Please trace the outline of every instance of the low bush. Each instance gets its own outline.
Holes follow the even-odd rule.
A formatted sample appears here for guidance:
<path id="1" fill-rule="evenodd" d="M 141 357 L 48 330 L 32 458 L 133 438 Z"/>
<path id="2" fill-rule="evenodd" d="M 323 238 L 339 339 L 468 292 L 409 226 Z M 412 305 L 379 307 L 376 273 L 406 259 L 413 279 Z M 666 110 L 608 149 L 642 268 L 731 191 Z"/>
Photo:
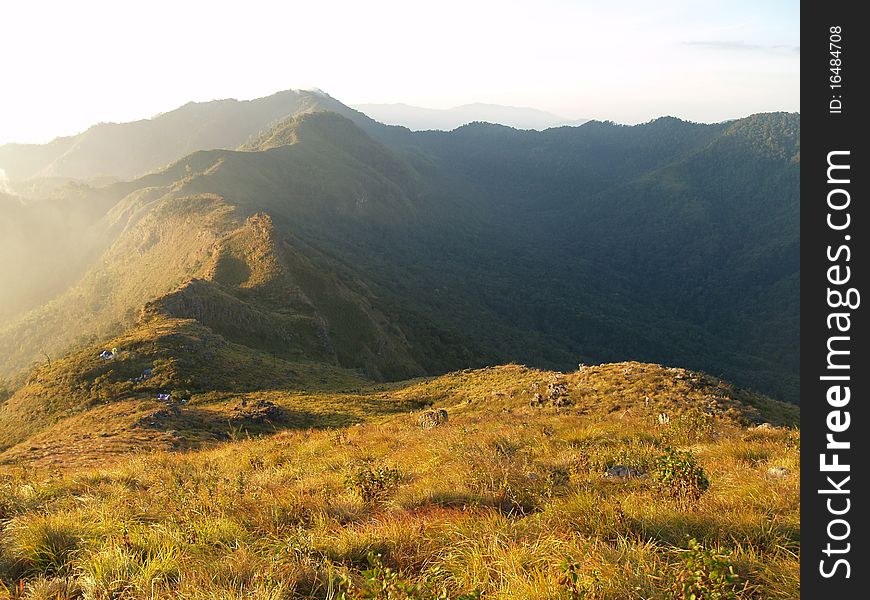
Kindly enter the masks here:
<path id="1" fill-rule="evenodd" d="M 345 483 L 347 488 L 359 496 L 364 502 L 381 502 L 387 500 L 398 485 L 402 477 L 401 470 L 385 465 L 367 466 L 360 467 L 346 477 Z"/>
<path id="2" fill-rule="evenodd" d="M 709 487 L 708 477 L 691 452 L 667 448 L 664 453 L 657 458 L 654 465 L 653 478 L 664 493 L 684 507 L 694 505 Z"/>
<path id="3" fill-rule="evenodd" d="M 673 591 L 676 597 L 685 600 L 730 600 L 738 598 L 738 591 L 739 577 L 727 556 L 705 547 L 692 538 L 688 543 L 688 549 L 681 552 L 681 561 L 677 568 L 676 579 Z"/>

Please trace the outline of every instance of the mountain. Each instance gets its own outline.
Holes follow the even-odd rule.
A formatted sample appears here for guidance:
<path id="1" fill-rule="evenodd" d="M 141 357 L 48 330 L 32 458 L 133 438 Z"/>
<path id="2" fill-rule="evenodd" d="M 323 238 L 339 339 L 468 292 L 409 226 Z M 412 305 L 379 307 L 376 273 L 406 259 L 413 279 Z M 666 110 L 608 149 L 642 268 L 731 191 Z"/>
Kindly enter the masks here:
<path id="1" fill-rule="evenodd" d="M 290 115 L 327 110 L 347 114 L 354 112 L 322 92 L 288 90 L 263 98 L 246 101 L 230 99 L 207 102 L 191 102 L 175 110 L 147 119 L 125 123 L 100 123 L 77 135 L 57 139 L 47 144 L 7 144 L 0 147 L 0 166 L 13 183 L 36 178 L 63 181 L 67 179 L 88 180 L 107 178 L 126 180 L 138 177 L 159 169 L 197 150 L 237 147 L 272 123 Z"/>
<path id="2" fill-rule="evenodd" d="M 403 174 L 401 163 L 390 164 L 388 154 L 377 156 L 378 146 L 347 120 L 330 112 L 305 119 L 324 123 L 308 143 L 279 147 L 265 152 L 203 151 L 139 182 L 93 226 L 105 244 L 104 252 L 74 285 L 49 303 L 5 327 L 0 335 L 10 342 L 3 354 L 6 366 L 25 364 L 36 349 L 54 356 L 81 341 L 101 339 L 120 332 L 140 318 L 143 307 L 175 317 L 193 317 L 225 335 L 286 356 L 305 356 L 309 360 L 335 361 L 366 369 L 372 377 L 395 377 L 422 373 L 401 335 L 385 316 L 369 305 L 367 288 L 342 266 L 296 237 L 287 223 L 293 218 L 319 223 L 321 227 L 339 228 L 341 218 L 353 229 L 369 214 L 391 214 L 409 203 L 396 182 L 372 168 L 362 170 L 360 161 L 371 161 L 398 180 Z M 313 191 L 310 175 L 327 167 L 335 180 L 323 182 Z M 338 135 L 328 129 L 334 121 L 343 124 L 348 135 Z M 374 150 L 350 147 L 353 134 Z M 113 185 L 119 196 L 129 191 L 131 186 Z M 299 121 L 299 136 L 310 130 Z M 348 196 L 348 189 L 356 188 L 358 196 Z M 222 188 L 222 196 L 206 190 Z M 277 226 L 264 209 L 274 213 Z"/>
<path id="3" fill-rule="evenodd" d="M 46 145 L 7 144 L 0 149 L 0 217 L 0 282 L 10 282 L 0 287 L 0 330 L 4 321 L 41 305 L 60 293 L 85 272 L 88 260 L 94 260 L 110 241 L 95 224 L 106 211 L 137 186 L 128 184 L 112 185 L 120 180 L 134 178 L 164 168 L 193 151 L 242 146 L 293 116 L 328 110 L 346 115 L 365 131 L 378 130 L 381 136 L 399 141 L 408 130 L 384 126 L 345 106 L 320 91 L 286 91 L 252 101 L 223 100 L 203 103 L 192 103 L 153 118 L 132 123 L 96 125 L 78 136 L 60 138 Z"/>
<path id="4" fill-rule="evenodd" d="M 520 129 L 530 129 L 539 130 L 568 125 L 581 125 L 586 119 L 572 120 L 544 111 L 527 107 L 514 107 L 495 104 L 475 103 L 463 105 L 447 109 L 435 109 L 419 107 L 400 103 L 392 104 L 357 104 L 352 107 L 384 124 L 403 126 L 415 131 L 434 130 L 450 131 L 458 127 L 474 122 L 482 122 L 495 123 Z"/>
<path id="5" fill-rule="evenodd" d="M 600 122 L 533 132 L 477 122 L 449 132 L 419 132 L 383 125 L 345 106 L 340 111 L 294 110 L 244 137 L 235 148 L 198 150 L 142 178 L 105 185 L 66 184 L 45 200 L 7 198 L 10 231 L 40 221 L 40 206 L 82 214 L 75 238 L 89 241 L 77 254 L 60 241 L 51 253 L 57 262 L 32 274 L 39 292 L 0 321 L 0 372 L 19 388 L 28 367 L 148 329 L 149 318 L 195 323 L 232 344 L 288 362 L 311 362 L 353 370 L 370 379 L 389 380 L 511 360 L 564 371 L 582 363 L 635 359 L 705 370 L 781 399 L 798 401 L 799 177 L 799 115 L 778 113 L 709 125 L 664 118 L 632 127 Z M 189 139 L 192 131 L 181 126 L 175 137 Z M 53 276 L 60 265 L 66 265 L 59 282 Z"/>
<path id="6" fill-rule="evenodd" d="M 527 133 L 485 124 L 470 125 L 450 133 L 417 133 L 422 146 L 454 178 L 473 186 L 472 201 L 498 234 L 485 245 L 495 250 L 488 265 L 475 257 L 480 270 L 474 279 L 492 318 L 465 315 L 464 323 L 483 324 L 478 334 L 497 343 L 516 334 L 495 329 L 496 315 L 516 329 L 537 331 L 551 341 L 545 348 L 527 343 L 522 356 L 510 355 L 513 360 L 525 360 L 540 347 L 535 364 L 566 365 L 571 354 L 618 360 L 628 356 L 712 370 L 792 401 L 798 399 L 799 283 L 799 115 L 779 113 L 753 116 L 734 122 L 710 125 L 694 124 L 667 117 L 634 127 L 592 122 L 580 127 Z"/>

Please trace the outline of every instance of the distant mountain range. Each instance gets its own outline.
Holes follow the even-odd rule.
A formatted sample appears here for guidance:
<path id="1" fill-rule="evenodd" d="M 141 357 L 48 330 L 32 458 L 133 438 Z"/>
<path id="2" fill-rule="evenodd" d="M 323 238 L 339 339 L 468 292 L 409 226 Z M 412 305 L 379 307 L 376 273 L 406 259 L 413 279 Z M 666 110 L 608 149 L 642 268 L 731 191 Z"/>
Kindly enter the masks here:
<path id="1" fill-rule="evenodd" d="M 159 362 L 167 385 L 203 390 L 241 387 L 240 364 L 262 385 L 291 379 L 298 362 L 350 369 L 370 379 L 387 380 L 508 361 L 561 369 L 592 362 L 634 359 L 702 369 L 781 399 L 798 402 L 800 121 L 798 114 L 772 113 L 709 126 L 666 117 L 634 127 L 598 122 L 544 131 L 522 131 L 502 125 L 473 123 L 448 132 L 420 132 L 384 125 L 322 93 L 290 91 L 250 102 L 222 101 L 187 105 L 148 121 L 94 127 L 80 135 L 43 145 L 0 147 L 0 163 L 17 195 L 0 193 L 0 373 L 18 393 L 0 408 L 7 433 L 56 410 L 76 410 L 102 394 L 125 394 L 134 372 L 113 375 L 92 361 L 97 349 L 125 344 L 146 350 Z M 65 356 L 62 373 L 28 369 Z"/>
<path id="2" fill-rule="evenodd" d="M 401 104 L 362 105 L 355 110 L 318 91 L 302 91 L 288 90 L 263 98 L 247 101 L 230 99 L 208 102 L 191 102 L 175 110 L 147 119 L 125 123 L 100 123 L 77 135 L 58 138 L 47 144 L 8 144 L 0 146 L 0 167 L 5 171 L 0 192 L 8 186 L 7 179 L 16 182 L 37 179 L 41 185 L 55 185 L 73 179 L 102 184 L 114 179 L 128 180 L 155 171 L 196 150 L 221 148 L 232 149 L 244 144 L 248 138 L 289 115 L 328 111 L 345 115 L 359 123 L 366 120 L 359 110 L 380 123 L 403 126 L 415 130 L 433 129 L 448 130 L 476 121 L 501 124 L 522 129 L 542 129 L 564 125 L 579 125 L 586 121 L 571 121 L 540 110 L 485 104 L 471 104 L 445 110 L 419 108 Z"/>
<path id="3" fill-rule="evenodd" d="M 8 178 L 13 181 L 42 178 L 91 180 L 110 178 L 125 180 L 141 176 L 164 167 L 176 160 L 197 150 L 219 148 L 235 148 L 244 143 L 248 137 L 287 115 L 326 110 L 347 114 L 350 109 L 323 93 L 287 90 L 264 98 L 247 101 L 230 99 L 207 102 L 191 102 L 175 110 L 147 119 L 125 123 L 100 123 L 77 135 L 58 138 L 47 144 L 7 144 L 0 147 L 0 168 L 4 169 Z"/>
<path id="4" fill-rule="evenodd" d="M 419 107 L 401 103 L 393 104 L 355 104 L 354 108 L 382 123 L 403 126 L 415 131 L 436 130 L 448 131 L 473 122 L 485 122 L 504 125 L 520 129 L 542 130 L 553 127 L 566 126 L 578 126 L 589 119 L 571 120 L 545 111 L 526 107 L 516 107 L 493 104 L 479 103 L 468 104 L 446 109 L 435 109 Z"/>

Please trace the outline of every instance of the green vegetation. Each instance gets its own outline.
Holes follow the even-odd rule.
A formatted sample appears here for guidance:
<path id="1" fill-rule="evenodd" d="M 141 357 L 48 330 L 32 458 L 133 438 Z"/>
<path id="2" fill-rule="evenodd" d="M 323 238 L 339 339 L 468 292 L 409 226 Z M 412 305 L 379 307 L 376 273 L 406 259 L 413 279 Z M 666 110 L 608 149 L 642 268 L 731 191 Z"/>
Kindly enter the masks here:
<path id="1" fill-rule="evenodd" d="M 379 465 L 374 467 L 368 466 L 359 467 L 352 473 L 348 475 L 345 481 L 347 488 L 354 492 L 365 502 L 385 501 L 401 481 L 402 474 L 400 470 L 384 465 Z"/>
<path id="2" fill-rule="evenodd" d="M 712 549 L 705 548 L 694 539 L 689 539 L 688 544 L 688 549 L 682 552 L 682 564 L 679 569 L 676 590 L 677 594 L 684 600 L 698 600 L 702 599 L 719 600 L 725 600 L 738 598 L 737 587 L 739 577 L 726 555 L 718 554 Z"/>
<path id="3" fill-rule="evenodd" d="M 24 303 L 34 311 L 9 316 L 0 327 L 0 375 L 13 378 L 33 363 L 121 333 L 134 324 L 142 304 L 176 294 L 172 306 L 235 342 L 365 371 L 372 378 L 390 380 L 512 360 L 565 371 L 582 362 L 637 360 L 675 364 L 719 374 L 780 399 L 798 402 L 799 178 L 799 115 L 761 114 L 731 123 L 703 125 L 667 118 L 632 127 L 596 122 L 539 132 L 476 123 L 451 132 L 417 132 L 382 126 L 324 96 L 288 95 L 244 106 L 261 115 L 250 121 L 242 151 L 216 150 L 199 139 L 189 140 L 191 150 L 204 148 L 143 179 L 91 189 L 81 186 L 56 192 L 69 204 L 91 206 L 85 221 L 98 242 L 68 270 L 65 292 L 55 282 Z M 223 110 L 219 104 L 186 106 L 183 111 Z M 175 294 L 192 278 L 206 281 Z M 10 222 L 30 222 L 15 209 Z M 272 115 L 289 99 L 281 118 Z"/>
<path id="4" fill-rule="evenodd" d="M 702 467 L 698 465 L 695 456 L 689 452 L 666 448 L 665 453 L 656 459 L 653 474 L 654 480 L 659 483 L 663 492 L 684 506 L 691 506 L 698 502 L 703 493 L 708 490 L 710 483 Z"/>

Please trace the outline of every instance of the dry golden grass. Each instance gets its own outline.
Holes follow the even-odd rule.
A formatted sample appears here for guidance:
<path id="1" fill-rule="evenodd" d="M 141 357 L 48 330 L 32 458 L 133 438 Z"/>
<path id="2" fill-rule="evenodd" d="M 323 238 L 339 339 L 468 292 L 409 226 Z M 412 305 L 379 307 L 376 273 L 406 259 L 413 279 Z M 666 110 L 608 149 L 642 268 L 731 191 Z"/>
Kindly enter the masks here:
<path id="1" fill-rule="evenodd" d="M 514 366 L 450 374 L 440 378 L 340 392 L 267 393 L 285 409 L 306 407 L 327 422 L 250 439 L 242 437 L 198 450 L 141 452 L 103 468 L 43 468 L 43 460 L 8 465 L 0 477 L 1 597 L 20 598 L 541 598 L 673 598 L 679 595 L 691 538 L 735 569 L 737 580 L 723 586 L 723 598 L 794 598 L 799 592 L 799 433 L 796 429 L 747 427 L 746 417 L 763 415 L 741 405 L 714 381 L 680 377 L 661 367 L 630 363 L 590 368 L 565 376 Z M 712 482 L 697 504 L 684 506 L 666 500 L 652 478 L 616 479 L 603 476 L 608 467 L 621 463 L 645 471 L 668 444 L 692 451 Z M 573 407 L 530 407 L 531 383 L 545 384 L 553 378 L 565 381 Z M 383 468 L 398 474 L 379 494 L 362 497 L 351 476 Z M 449 422 L 433 429 L 421 429 L 411 408 L 431 404 L 449 411 Z M 228 403 L 216 396 L 191 399 L 191 406 L 220 412 Z M 680 430 L 682 415 L 696 425 L 705 414 L 700 431 Z M 787 467 L 785 478 L 768 475 L 770 466 Z M 657 414 L 668 411 L 671 423 L 659 424 Z M 333 425 L 336 411 L 349 416 Z"/>

